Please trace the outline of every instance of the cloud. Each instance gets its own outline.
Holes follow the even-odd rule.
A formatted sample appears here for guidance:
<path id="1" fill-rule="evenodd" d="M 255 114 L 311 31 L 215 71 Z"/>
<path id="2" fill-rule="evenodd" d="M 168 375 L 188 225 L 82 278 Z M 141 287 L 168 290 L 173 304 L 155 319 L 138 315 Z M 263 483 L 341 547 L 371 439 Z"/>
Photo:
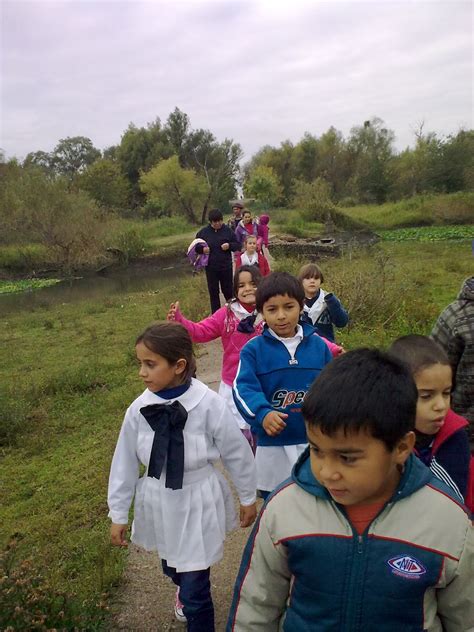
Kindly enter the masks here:
<path id="1" fill-rule="evenodd" d="M 400 149 L 413 141 L 412 127 L 423 118 L 427 129 L 442 135 L 455 132 L 460 125 L 472 126 L 472 8 L 469 2 L 351 2 L 255 1 L 227 2 L 96 1 L 30 2 L 5 0 L 2 5 L 1 147 L 10 155 L 22 156 L 39 149 L 50 151 L 61 137 L 87 135 L 100 149 L 117 143 L 131 120 L 139 126 L 158 117 L 164 120 L 176 105 L 190 116 L 193 127 L 209 128 L 219 139 L 232 138 L 243 146 L 247 159 L 264 144 L 276 145 L 288 138 L 297 143 L 305 131 L 318 135 L 333 125 L 347 135 L 352 127 L 377 114 L 395 132 Z"/>

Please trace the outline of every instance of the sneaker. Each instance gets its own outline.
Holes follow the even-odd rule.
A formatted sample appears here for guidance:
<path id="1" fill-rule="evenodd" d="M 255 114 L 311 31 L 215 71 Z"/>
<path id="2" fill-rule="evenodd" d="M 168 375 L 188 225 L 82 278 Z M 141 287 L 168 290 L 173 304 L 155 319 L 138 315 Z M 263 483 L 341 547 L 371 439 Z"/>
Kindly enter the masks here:
<path id="1" fill-rule="evenodd" d="M 187 621 L 186 617 L 184 614 L 183 609 L 183 605 L 179 598 L 179 587 L 176 592 L 175 601 L 175 608 L 174 606 L 175 617 L 179 622 L 186 623 Z"/>

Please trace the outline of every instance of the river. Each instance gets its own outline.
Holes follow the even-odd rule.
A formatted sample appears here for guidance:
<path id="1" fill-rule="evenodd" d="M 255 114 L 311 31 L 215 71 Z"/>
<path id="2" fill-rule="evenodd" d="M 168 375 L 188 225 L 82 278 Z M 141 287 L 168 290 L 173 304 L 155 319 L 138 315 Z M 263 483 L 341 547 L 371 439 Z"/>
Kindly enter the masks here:
<path id="1" fill-rule="evenodd" d="M 155 290 L 168 286 L 172 282 L 191 274 L 191 266 L 183 260 L 175 263 L 169 261 L 160 265 L 153 265 L 133 264 L 125 268 L 115 269 L 91 276 L 64 281 L 52 286 L 36 290 L 0 295 L 0 317 L 23 311 L 32 311 L 38 308 L 45 308 L 59 304 L 75 303 L 91 300 L 100 300 L 120 294 L 135 292 Z"/>

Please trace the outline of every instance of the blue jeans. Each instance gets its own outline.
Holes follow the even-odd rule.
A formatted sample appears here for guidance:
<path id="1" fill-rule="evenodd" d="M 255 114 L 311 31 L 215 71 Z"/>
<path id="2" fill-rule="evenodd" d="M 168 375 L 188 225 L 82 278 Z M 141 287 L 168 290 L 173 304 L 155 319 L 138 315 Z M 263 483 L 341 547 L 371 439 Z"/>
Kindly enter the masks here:
<path id="1" fill-rule="evenodd" d="M 179 598 L 183 605 L 183 612 L 187 619 L 187 628 L 188 632 L 214 632 L 214 609 L 210 589 L 210 567 L 204 570 L 185 572 L 177 572 L 175 568 L 168 566 L 166 560 L 162 560 L 162 565 L 163 571 L 166 576 L 170 577 L 174 584 L 179 587 Z"/>

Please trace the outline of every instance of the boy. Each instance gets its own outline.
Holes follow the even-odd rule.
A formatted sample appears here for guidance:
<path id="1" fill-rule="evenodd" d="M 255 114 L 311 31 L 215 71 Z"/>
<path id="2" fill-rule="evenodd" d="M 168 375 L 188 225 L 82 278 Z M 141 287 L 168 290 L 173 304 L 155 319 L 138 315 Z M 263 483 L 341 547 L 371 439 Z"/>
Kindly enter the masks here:
<path id="1" fill-rule="evenodd" d="M 294 468 L 291 479 L 274 491 L 264 507 L 247 544 L 236 584 L 227 630 L 235 632 L 378 631 L 398 632 L 403 630 L 459 632 L 474 629 L 474 603 L 472 589 L 474 577 L 473 529 L 462 507 L 453 500 L 448 489 L 412 454 L 417 397 L 417 390 L 408 369 L 396 359 L 376 350 L 361 349 L 344 354 L 326 367 L 310 389 L 303 405 L 309 443 L 309 447 Z"/>
<path id="2" fill-rule="evenodd" d="M 233 390 L 234 400 L 240 413 L 257 436 L 256 464 L 257 470 L 257 486 L 264 498 L 280 483 L 290 475 L 292 467 L 307 445 L 306 433 L 300 406 L 311 383 L 332 357 L 328 347 L 311 326 L 298 323 L 303 304 L 304 292 L 301 283 L 292 275 L 282 272 L 275 272 L 264 278 L 258 287 L 256 294 L 256 309 L 262 314 L 266 324 L 262 335 L 251 340 L 242 348 Z"/>

